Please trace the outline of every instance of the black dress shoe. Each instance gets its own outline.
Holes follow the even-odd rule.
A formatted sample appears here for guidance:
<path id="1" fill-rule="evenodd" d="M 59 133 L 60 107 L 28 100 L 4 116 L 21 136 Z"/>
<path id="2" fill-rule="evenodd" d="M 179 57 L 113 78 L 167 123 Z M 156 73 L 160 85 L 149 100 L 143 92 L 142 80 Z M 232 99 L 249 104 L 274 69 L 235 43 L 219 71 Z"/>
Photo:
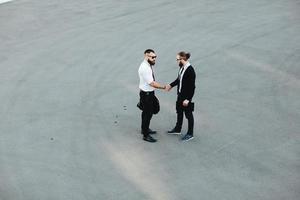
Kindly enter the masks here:
<path id="1" fill-rule="evenodd" d="M 166 131 L 170 134 L 181 134 L 181 131 L 175 128 L 173 128 L 172 130 Z"/>
<path id="2" fill-rule="evenodd" d="M 151 134 L 156 134 L 158 132 L 151 130 L 149 127 L 148 133 Z"/>
<path id="3" fill-rule="evenodd" d="M 151 130 L 149 127 L 148 134 L 156 134 L 158 132 Z M 143 134 L 142 130 L 141 133 L 142 134 Z"/>
<path id="4" fill-rule="evenodd" d="M 144 136 L 143 139 L 144 140 L 148 142 L 149 142 L 153 143 L 157 141 L 157 140 L 153 138 L 149 135 L 148 136 Z"/>

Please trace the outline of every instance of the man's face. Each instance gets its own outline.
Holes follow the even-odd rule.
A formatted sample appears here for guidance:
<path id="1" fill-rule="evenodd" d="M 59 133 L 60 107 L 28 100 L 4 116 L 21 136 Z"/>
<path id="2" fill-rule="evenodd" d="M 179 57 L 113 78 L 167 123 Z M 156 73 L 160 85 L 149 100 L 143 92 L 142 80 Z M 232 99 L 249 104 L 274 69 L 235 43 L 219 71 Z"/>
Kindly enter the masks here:
<path id="1" fill-rule="evenodd" d="M 182 58 L 181 58 L 178 56 L 176 56 L 176 60 L 180 68 L 181 67 L 185 65 L 182 63 Z"/>
<path id="2" fill-rule="evenodd" d="M 152 53 L 147 54 L 147 60 L 150 65 L 155 65 L 156 57 L 155 53 L 154 53 L 150 52 Z"/>

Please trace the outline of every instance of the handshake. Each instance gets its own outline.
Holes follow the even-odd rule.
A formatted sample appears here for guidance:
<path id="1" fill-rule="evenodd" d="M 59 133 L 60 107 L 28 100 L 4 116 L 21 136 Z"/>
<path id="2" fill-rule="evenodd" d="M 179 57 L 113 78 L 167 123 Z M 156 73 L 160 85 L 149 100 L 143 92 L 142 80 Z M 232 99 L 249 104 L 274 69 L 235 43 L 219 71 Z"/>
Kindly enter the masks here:
<path id="1" fill-rule="evenodd" d="M 168 84 L 164 86 L 164 90 L 166 91 L 170 91 L 172 89 L 171 85 Z"/>
<path id="2" fill-rule="evenodd" d="M 172 88 L 173 87 L 169 84 L 165 85 L 166 86 L 161 86 L 161 85 L 157 83 L 158 85 L 155 87 L 158 89 L 162 89 L 166 91 L 170 91 Z M 187 99 L 183 101 L 182 104 L 184 107 L 187 107 L 189 103 L 189 99 L 188 101 Z"/>
<path id="3" fill-rule="evenodd" d="M 164 85 L 161 84 L 155 81 L 154 81 L 152 82 L 151 82 L 150 86 L 151 86 L 157 89 L 162 89 L 166 91 L 170 91 L 172 88 L 170 84 Z"/>

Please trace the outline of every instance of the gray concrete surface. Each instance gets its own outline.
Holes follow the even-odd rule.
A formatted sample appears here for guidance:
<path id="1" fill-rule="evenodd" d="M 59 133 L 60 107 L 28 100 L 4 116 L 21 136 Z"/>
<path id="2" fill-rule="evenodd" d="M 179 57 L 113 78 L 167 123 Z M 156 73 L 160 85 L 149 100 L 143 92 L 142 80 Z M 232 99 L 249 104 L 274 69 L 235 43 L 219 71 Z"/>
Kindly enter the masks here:
<path id="1" fill-rule="evenodd" d="M 62 1 L 17 0 L 0 5 L 0 200 L 92 200 L 96 199 L 121 200 L 160 199 L 165 200 L 300 200 L 300 136 L 300 68 L 300 2 L 296 0 L 230 0 L 226 1 L 214 0 L 166 1 L 66 0 Z M 163 83 L 168 83 L 176 77 L 177 69 L 175 55 L 180 49 L 192 52 L 191 61 L 197 72 L 195 103 L 195 139 L 187 143 L 180 142 L 178 136 L 169 136 L 164 132 L 175 125 L 175 91 L 168 92 L 156 91 L 161 103 L 161 112 L 152 119 L 151 127 L 158 131 L 156 144 L 150 144 L 143 141 L 140 134 L 140 113 L 136 106 L 138 98 L 138 80 L 137 69 L 143 58 L 143 52 L 148 47 L 157 51 L 156 79 Z"/>

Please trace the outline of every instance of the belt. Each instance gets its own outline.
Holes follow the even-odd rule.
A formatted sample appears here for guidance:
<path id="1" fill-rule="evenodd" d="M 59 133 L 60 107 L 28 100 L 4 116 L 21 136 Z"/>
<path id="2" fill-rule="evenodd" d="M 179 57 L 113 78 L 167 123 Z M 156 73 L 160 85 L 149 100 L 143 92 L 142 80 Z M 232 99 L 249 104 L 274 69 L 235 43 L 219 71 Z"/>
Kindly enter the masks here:
<path id="1" fill-rule="evenodd" d="M 147 95 L 151 95 L 154 94 L 154 91 L 144 91 L 140 90 L 140 93 Z"/>

